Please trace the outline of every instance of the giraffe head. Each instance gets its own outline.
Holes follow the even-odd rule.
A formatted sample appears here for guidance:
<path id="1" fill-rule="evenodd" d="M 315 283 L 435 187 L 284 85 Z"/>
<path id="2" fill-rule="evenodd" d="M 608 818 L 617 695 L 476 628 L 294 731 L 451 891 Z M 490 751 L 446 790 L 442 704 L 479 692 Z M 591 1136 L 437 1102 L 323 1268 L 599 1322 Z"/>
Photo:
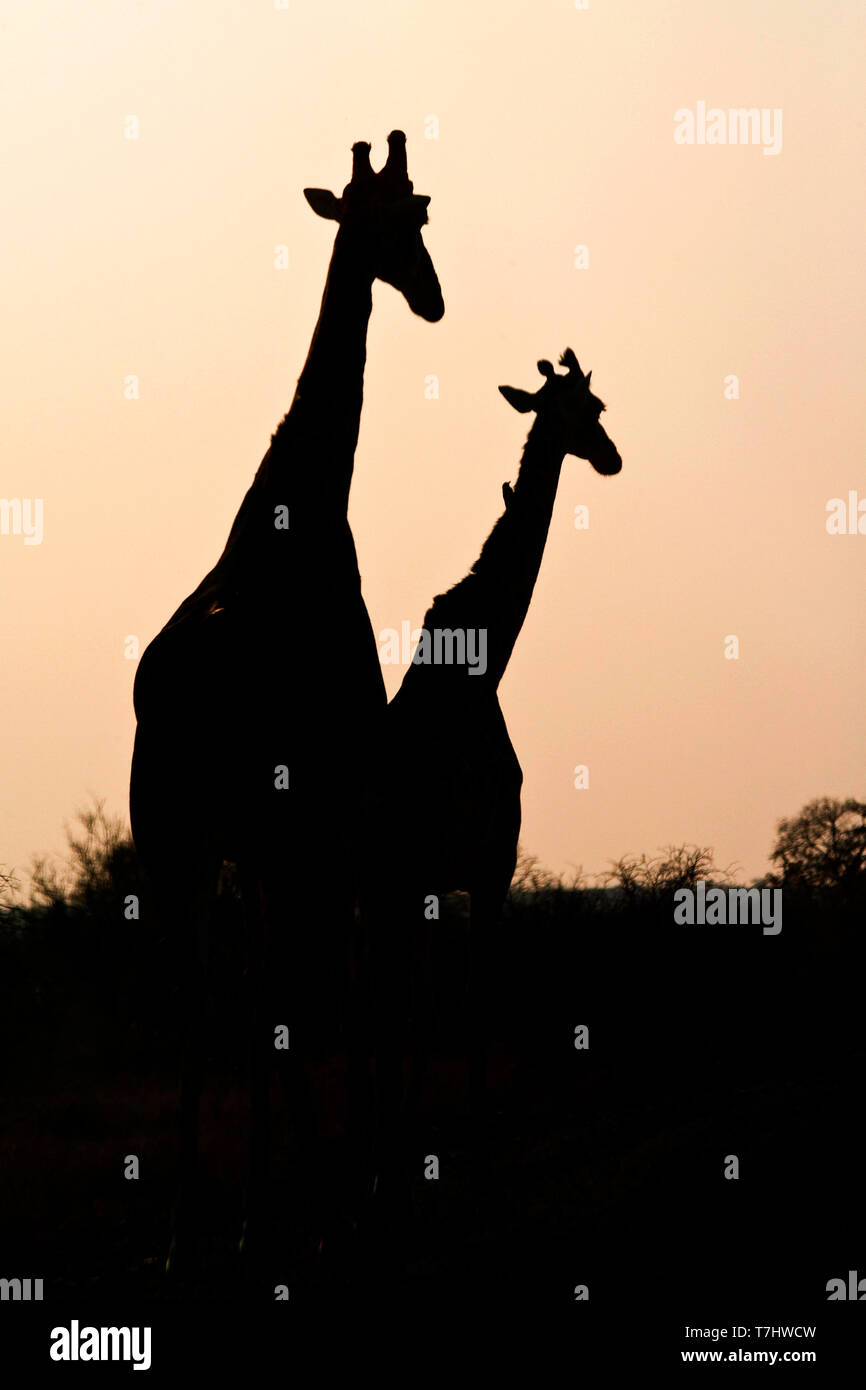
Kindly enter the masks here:
<path id="1" fill-rule="evenodd" d="M 353 240 L 374 277 L 391 285 L 403 294 L 411 310 L 429 322 L 437 322 L 445 314 L 442 294 L 431 259 L 424 245 L 421 229 L 426 223 L 429 197 L 415 194 L 407 170 L 405 134 L 401 131 L 392 131 L 388 138 L 389 152 L 385 165 L 377 173 L 371 168 L 369 143 L 359 142 L 354 145 L 352 178 L 338 199 L 329 189 L 305 188 L 304 194 L 309 204 L 319 216 L 337 221 L 344 236 Z"/>
<path id="2" fill-rule="evenodd" d="M 596 471 L 603 475 L 614 475 L 622 469 L 622 459 L 600 422 L 600 416 L 606 407 L 590 390 L 591 372 L 584 376 L 573 351 L 569 348 L 561 355 L 560 364 L 566 368 L 565 374 L 557 374 L 549 361 L 538 361 L 538 369 L 546 381 L 535 394 L 508 386 L 499 386 L 500 393 L 519 412 L 534 412 L 553 429 L 566 453 L 588 460 Z"/>

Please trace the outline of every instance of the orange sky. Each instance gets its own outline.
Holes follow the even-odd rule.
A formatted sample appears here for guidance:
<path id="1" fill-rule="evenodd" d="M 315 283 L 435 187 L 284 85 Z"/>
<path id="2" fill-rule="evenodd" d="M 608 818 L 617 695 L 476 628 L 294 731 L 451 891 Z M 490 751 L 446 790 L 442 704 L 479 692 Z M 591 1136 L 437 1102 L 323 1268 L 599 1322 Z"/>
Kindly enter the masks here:
<path id="1" fill-rule="evenodd" d="M 353 139 L 371 139 L 378 166 L 390 128 L 405 129 L 415 191 L 432 195 L 427 241 L 444 289 L 447 316 L 435 327 L 414 319 L 393 290 L 377 285 L 351 515 L 374 630 L 420 623 L 431 596 L 463 576 L 501 508 L 501 481 L 514 478 L 527 424 L 497 394 L 499 382 L 536 389 L 535 360 L 573 346 L 609 409 L 604 421 L 625 462 L 614 480 L 567 459 L 537 592 L 500 695 L 525 775 L 523 844 L 553 869 L 599 871 L 616 855 L 688 840 L 710 845 L 749 876 L 764 871 L 776 821 L 816 795 L 864 795 L 864 535 L 827 535 L 826 502 L 866 488 L 862 399 L 864 11 L 856 0 L 741 0 L 727 4 L 500 0 L 348 3 L 203 0 L 36 5 L 13 0 L 0 19 L 2 282 L 2 498 L 43 499 L 43 543 L 0 534 L 3 768 L 0 790 L 0 862 L 26 869 L 32 852 L 63 848 L 63 824 L 92 792 L 124 815 L 134 724 L 126 636 L 146 644 L 219 555 L 233 517 L 295 386 L 315 321 L 334 230 L 306 208 L 303 185 L 344 186 Z M 675 111 L 696 106 L 781 110 L 781 148 L 675 143 Z M 575 764 L 589 765 L 590 789 L 573 789 Z M 574 530 L 576 505 L 589 506 L 589 531 Z M 724 659 L 726 635 L 739 636 L 740 660 Z M 139 376 L 140 400 L 123 399 L 128 375 Z M 724 399 L 725 377 L 738 376 L 740 399 Z M 274 247 L 288 246 L 288 269 L 274 269 Z M 309 644 L 305 677 L 316 681 L 315 641 Z M 589 268 L 574 268 L 576 245 L 589 247 Z M 137 141 L 123 138 L 128 115 L 141 122 Z M 439 400 L 424 398 L 429 375 L 439 378 Z M 403 670 L 385 668 L 391 694 Z"/>

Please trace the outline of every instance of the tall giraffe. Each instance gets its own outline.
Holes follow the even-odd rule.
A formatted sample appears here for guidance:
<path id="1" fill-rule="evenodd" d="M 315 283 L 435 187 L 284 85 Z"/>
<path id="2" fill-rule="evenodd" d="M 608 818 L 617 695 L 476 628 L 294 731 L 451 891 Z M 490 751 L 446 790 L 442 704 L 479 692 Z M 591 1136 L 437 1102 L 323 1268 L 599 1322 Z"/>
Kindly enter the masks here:
<path id="1" fill-rule="evenodd" d="M 386 1054 L 382 1145 L 394 1144 L 401 1083 L 397 1057 L 388 1054 L 387 1035 L 401 1037 L 401 999 L 409 973 L 411 942 L 417 943 L 428 899 L 461 890 L 470 894 L 470 986 L 476 1025 L 470 1064 L 475 1113 L 484 1089 L 484 967 L 516 863 L 521 814 L 522 771 L 499 704 L 498 688 L 527 614 L 545 547 L 563 462 L 567 453 L 589 461 L 597 473 L 607 476 L 620 472 L 622 460 L 599 420 L 606 406 L 590 390 L 591 371 L 585 377 L 571 348 L 559 360 L 566 373 L 558 375 L 547 360 L 537 364 L 546 382 L 535 394 L 502 385 L 500 392 L 518 412 L 535 412 L 514 486 L 503 484 L 505 508 L 467 576 L 433 602 L 424 619 L 423 637 L 400 687 L 387 709 L 384 766 L 400 770 L 401 786 L 382 786 L 375 826 L 393 872 L 386 892 L 371 889 L 370 916 L 377 924 L 383 999 L 380 1043 Z"/>
<path id="2" fill-rule="evenodd" d="M 294 1067 L 315 1049 L 317 1024 L 334 1014 L 331 966 L 344 958 L 357 890 L 359 824 L 365 765 L 387 703 L 376 645 L 365 604 L 347 510 L 359 429 L 373 281 L 382 280 L 401 292 L 414 314 L 435 323 L 445 312 L 439 283 L 422 238 L 429 198 L 415 194 L 408 176 L 404 133 L 392 131 L 386 165 L 374 174 L 367 142 L 354 144 L 352 177 L 339 198 L 324 188 L 303 190 L 314 212 L 338 224 L 318 321 L 290 408 L 272 438 L 217 563 L 144 651 L 133 688 L 137 727 L 131 772 L 130 809 L 134 841 L 185 951 L 187 1038 L 182 1083 L 181 1183 L 169 1263 L 180 1249 L 182 1228 L 193 1231 L 198 1112 L 202 1082 L 201 1029 L 209 909 L 223 862 L 236 864 L 250 928 L 250 958 L 255 1002 L 251 1194 L 261 1190 L 267 1166 L 269 1064 L 274 1061 L 274 1027 L 286 1025 Z"/>

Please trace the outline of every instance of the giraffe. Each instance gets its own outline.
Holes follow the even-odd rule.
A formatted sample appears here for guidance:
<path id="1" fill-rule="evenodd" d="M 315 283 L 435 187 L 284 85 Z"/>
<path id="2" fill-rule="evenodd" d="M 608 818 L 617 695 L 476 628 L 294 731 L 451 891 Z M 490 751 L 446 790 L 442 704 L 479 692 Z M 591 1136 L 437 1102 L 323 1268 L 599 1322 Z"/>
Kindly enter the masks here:
<path id="1" fill-rule="evenodd" d="M 183 1244 L 194 1250 L 198 1111 L 202 1085 L 201 1026 L 210 910 L 222 864 L 236 864 L 248 923 L 253 1023 L 251 1155 L 245 1234 L 267 1171 L 269 1078 L 276 1024 L 288 1026 L 293 1069 L 315 1051 L 317 1011 L 330 1008 L 329 968 L 346 957 L 336 938 L 353 931 L 363 770 L 387 703 L 377 649 L 367 612 L 347 512 L 362 405 L 367 333 L 375 279 L 397 288 L 413 313 L 433 324 L 445 313 L 440 286 L 422 235 L 430 198 L 415 194 L 408 175 L 404 132 L 389 134 L 387 161 L 374 173 L 367 141 L 354 144 L 351 178 L 339 198 L 326 188 L 303 189 L 312 211 L 338 223 L 318 320 L 289 411 L 279 424 L 231 528 L 222 556 L 143 652 L 133 688 L 137 724 L 130 781 L 130 814 L 135 845 L 168 915 L 181 952 L 187 1037 L 181 1087 L 180 1183 L 168 1267 L 176 1269 Z"/>
<path id="2" fill-rule="evenodd" d="M 394 878 L 386 894 L 370 898 L 368 907 L 379 945 L 379 968 L 384 977 L 382 1015 L 393 1038 L 405 1027 L 404 993 L 410 974 L 410 955 L 422 933 L 425 904 L 457 890 L 470 896 L 470 992 L 476 1018 L 470 1056 L 470 1092 L 476 1117 L 481 1109 L 485 1086 L 484 966 L 516 864 L 523 774 L 500 707 L 497 691 L 526 617 L 543 556 L 563 462 L 567 453 L 589 461 L 596 472 L 607 477 L 621 471 L 621 457 L 599 421 L 605 406 L 591 391 L 591 372 L 584 376 L 573 351 L 567 348 L 559 361 L 566 373 L 558 374 L 547 360 L 537 363 L 545 382 L 535 394 L 503 385 L 498 390 L 517 411 L 534 414 L 514 487 L 503 485 L 505 507 L 466 578 L 433 600 L 424 620 L 424 633 L 401 685 L 387 709 L 384 766 L 400 770 L 401 787 L 382 786 L 375 825 L 378 843 L 386 848 Z M 402 1059 L 386 1055 L 381 1144 L 398 1150 Z M 418 1027 L 416 1011 L 415 1065 L 410 1080 L 417 1093 L 420 1077 L 417 1049 L 423 1050 L 423 1026 Z M 436 634 L 442 660 L 436 660 Z M 388 1052 L 384 1028 L 380 1043 Z"/>

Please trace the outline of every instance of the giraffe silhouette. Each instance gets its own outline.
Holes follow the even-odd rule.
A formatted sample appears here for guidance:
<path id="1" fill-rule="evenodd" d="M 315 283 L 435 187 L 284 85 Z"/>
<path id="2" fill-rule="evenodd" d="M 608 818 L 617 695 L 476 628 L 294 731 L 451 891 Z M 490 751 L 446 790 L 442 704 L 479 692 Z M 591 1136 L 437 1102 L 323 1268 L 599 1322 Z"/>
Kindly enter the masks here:
<path id="1" fill-rule="evenodd" d="M 515 485 L 503 484 L 504 509 L 466 578 L 433 600 L 424 620 L 423 635 L 402 683 L 387 709 L 384 766 L 401 770 L 401 790 L 383 783 L 375 823 L 378 842 L 386 846 L 393 875 L 386 892 L 372 885 L 366 905 L 375 928 L 381 986 L 379 1048 L 382 1165 L 405 1163 L 404 1141 L 402 1053 L 388 1041 L 397 1038 L 415 1058 L 410 1081 L 417 1091 L 422 1070 L 424 985 L 413 1003 L 415 1039 L 407 1044 L 405 1002 L 412 961 L 427 918 L 444 895 L 462 890 L 470 896 L 470 997 L 474 1023 L 470 1059 L 470 1085 L 475 1115 L 481 1111 L 485 1085 L 485 966 L 516 863 L 521 814 L 522 771 L 500 707 L 497 690 L 526 617 L 543 556 L 564 458 L 568 453 L 589 461 L 599 475 L 618 474 L 622 460 L 599 420 L 606 406 L 590 389 L 591 371 L 585 377 L 571 348 L 559 359 L 566 372 L 559 375 L 547 360 L 537 364 L 546 381 L 535 394 L 503 385 L 499 391 L 517 411 L 534 413 Z"/>
<path id="2" fill-rule="evenodd" d="M 136 736 L 131 770 L 130 809 L 134 841 L 181 949 L 187 1037 L 182 1075 L 180 1181 L 168 1266 L 176 1268 L 180 1249 L 194 1249 L 198 1112 L 202 1083 L 202 1028 L 209 921 L 222 864 L 236 864 L 248 925 L 253 1021 L 252 1124 L 246 1231 L 268 1164 L 268 1096 L 276 1026 L 286 1026 L 294 1078 L 317 1048 L 317 1024 L 333 1014 L 338 990 L 328 972 L 345 957 L 357 890 L 359 825 L 364 769 L 387 703 L 376 645 L 365 604 L 347 511 L 362 405 L 367 333 L 375 279 L 400 291 L 414 314 L 435 323 L 445 312 L 439 283 L 422 237 L 429 198 L 415 194 L 408 176 L 404 133 L 392 131 L 386 165 L 373 172 L 368 142 L 355 143 L 351 178 L 339 198 L 324 188 L 303 190 L 314 212 L 338 223 L 318 320 L 289 411 L 278 427 L 233 523 L 222 557 L 146 648 L 135 679 Z"/>

